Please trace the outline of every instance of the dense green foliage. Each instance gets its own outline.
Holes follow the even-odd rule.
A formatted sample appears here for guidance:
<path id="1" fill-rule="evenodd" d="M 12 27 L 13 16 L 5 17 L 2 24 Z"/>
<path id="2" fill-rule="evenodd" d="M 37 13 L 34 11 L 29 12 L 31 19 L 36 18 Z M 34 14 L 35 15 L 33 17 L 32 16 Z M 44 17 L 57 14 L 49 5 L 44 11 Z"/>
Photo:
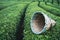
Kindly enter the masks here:
<path id="1" fill-rule="evenodd" d="M 16 26 L 20 19 L 22 14 L 23 9 L 25 8 L 26 4 L 17 4 L 15 5 L 14 5 L 5 9 L 0 11 L 0 40 L 15 40 L 16 27 Z"/>
<path id="2" fill-rule="evenodd" d="M 23 11 L 26 11 L 26 13 L 25 13 L 25 18 L 24 18 L 24 29 L 23 32 L 24 34 L 23 35 L 24 35 L 24 38 L 23 38 L 24 40 L 60 40 L 60 5 L 58 5 L 57 0 L 53 1 L 53 4 L 52 4 L 52 0 L 0 0 L 0 40 L 15 40 L 16 39 L 16 36 L 17 34 L 15 34 L 16 33 L 16 30 L 17 28 L 16 28 L 20 20 L 21 16 L 24 15 L 24 14 L 23 14 L 24 12 Z M 46 31 L 46 32 L 39 35 L 36 35 L 36 34 L 32 33 L 31 28 L 30 27 L 32 27 L 30 26 L 30 20 L 31 20 L 31 18 L 34 12 L 36 12 L 36 11 L 41 11 L 47 14 L 50 17 L 56 21 L 56 25 L 50 29 L 49 31 Z M 24 10 L 26 6 L 27 8 L 26 10 Z M 28 7 L 27 7 L 27 4 L 29 4 Z M 39 1 L 40 1 L 40 4 L 39 4 Z M 41 1 L 43 1 L 42 3 Z M 20 36 L 22 36 L 20 35 Z M 31 3 L 30 3 L 31 2 Z M 30 4 L 29 3 L 30 3 Z M 46 3 L 46 4 L 45 4 Z M 39 4 L 39 5 L 38 4 Z M 21 29 L 21 28 L 20 28 Z M 17 40 L 18 40 L 18 39 Z"/>
<path id="3" fill-rule="evenodd" d="M 41 7 L 46 10 L 50 12 L 55 15 L 60 16 L 60 10 L 54 7 L 49 6 L 45 4 L 42 2 L 40 3 L 40 7 Z"/>
<path id="4" fill-rule="evenodd" d="M 0 3 L 0 10 L 1 10 L 8 7 L 18 4 L 25 4 L 30 2 L 26 2 L 14 1 L 10 1 L 6 2 L 8 1 L 4 2 L 5 1 L 1 2 Z"/>
<path id="5" fill-rule="evenodd" d="M 47 4 L 47 5 L 60 9 L 60 6 L 54 4 L 48 3 Z"/>
<path id="6" fill-rule="evenodd" d="M 25 26 L 24 33 L 24 40 L 55 40 L 60 39 L 59 37 L 60 35 L 58 35 L 59 33 L 60 28 L 59 30 L 60 26 L 60 22 L 59 24 L 60 20 L 60 17 L 58 17 L 48 12 L 37 6 L 38 3 L 36 2 L 34 2 L 30 4 L 26 12 L 25 21 L 24 25 L 25 23 L 24 28 Z M 57 23 L 55 27 L 52 27 L 54 28 L 46 32 L 41 35 L 37 35 L 32 33 L 30 28 L 30 24 L 31 18 L 34 12 L 36 12 L 37 11 L 41 11 L 45 13 L 50 17 L 56 21 Z M 54 34 L 54 35 L 53 36 L 53 34 Z"/>
<path id="7" fill-rule="evenodd" d="M 0 3 L 0 10 L 5 8 L 9 6 L 11 6 L 19 2 L 11 1 L 6 2 L 8 1 L 4 2 L 5 1 L 1 2 Z"/>

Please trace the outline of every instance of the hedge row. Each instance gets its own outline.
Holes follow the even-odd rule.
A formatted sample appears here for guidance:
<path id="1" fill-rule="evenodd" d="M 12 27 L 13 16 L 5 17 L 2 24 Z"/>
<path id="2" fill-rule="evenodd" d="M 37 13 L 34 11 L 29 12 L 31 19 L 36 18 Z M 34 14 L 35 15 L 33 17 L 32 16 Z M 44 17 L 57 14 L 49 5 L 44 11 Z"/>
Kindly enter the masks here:
<path id="1" fill-rule="evenodd" d="M 9 6 L 11 6 L 17 3 L 18 2 L 13 1 L 15 2 L 12 1 L 10 2 L 0 2 L 0 10 L 1 10 Z"/>
<path id="2" fill-rule="evenodd" d="M 47 3 L 47 5 L 60 9 L 60 6 L 49 3 Z"/>
<path id="3" fill-rule="evenodd" d="M 55 15 L 60 16 L 60 10 L 56 8 L 46 5 L 42 2 L 40 3 L 40 7 L 46 10 Z"/>
<path id="4" fill-rule="evenodd" d="M 38 6 L 38 2 L 34 2 L 30 4 L 26 12 L 24 25 L 24 38 L 22 39 L 27 40 L 60 40 L 60 22 L 59 24 L 60 20 L 60 17 L 54 15 L 46 11 L 39 7 Z M 52 30 L 47 31 L 44 33 L 42 34 L 44 35 L 40 34 L 42 35 L 37 35 L 33 33 L 32 33 L 30 24 L 31 18 L 32 17 L 34 12 L 37 12 L 35 11 L 39 11 L 43 12 L 56 21 L 56 26 L 51 29 Z M 54 35 L 53 36 L 53 34 L 54 34 Z M 58 36 L 58 34 L 59 34 L 59 35 Z"/>
<path id="5" fill-rule="evenodd" d="M 26 2 L 14 1 L 7 1 L 9 2 L 2 1 L 4 2 L 0 2 L 0 10 L 4 9 L 11 6 L 18 4 L 24 4 L 29 3 L 31 2 Z"/>
<path id="6" fill-rule="evenodd" d="M 16 38 L 16 34 L 15 36 L 16 30 L 16 26 L 20 20 L 21 16 L 23 13 L 22 14 L 23 10 L 27 4 L 17 4 L 12 6 L 11 6 L 5 9 L 0 11 L 0 40 L 15 40 Z"/>

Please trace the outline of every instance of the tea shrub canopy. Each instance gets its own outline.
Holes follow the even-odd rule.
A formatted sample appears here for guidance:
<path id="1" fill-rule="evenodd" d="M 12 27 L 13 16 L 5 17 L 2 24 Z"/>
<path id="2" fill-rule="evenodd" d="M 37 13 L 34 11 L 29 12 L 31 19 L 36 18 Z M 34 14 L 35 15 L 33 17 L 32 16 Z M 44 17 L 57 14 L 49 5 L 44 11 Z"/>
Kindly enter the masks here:
<path id="1" fill-rule="evenodd" d="M 60 0 L 0 0 L 0 40 L 60 40 Z M 56 21 L 56 25 L 49 30 L 39 35 L 37 35 L 35 34 L 31 31 L 30 20 L 31 20 L 31 18 L 34 12 L 39 11 L 43 12 Z M 19 26 L 19 25 L 22 25 L 22 26 Z M 17 27 L 19 28 L 17 29 Z M 17 34 L 16 34 L 17 31 Z M 21 22 L 21 21 L 23 21 Z M 22 23 L 23 22 L 23 23 Z M 19 24 L 20 23 L 20 24 Z M 18 24 L 19 24 L 19 25 Z"/>

